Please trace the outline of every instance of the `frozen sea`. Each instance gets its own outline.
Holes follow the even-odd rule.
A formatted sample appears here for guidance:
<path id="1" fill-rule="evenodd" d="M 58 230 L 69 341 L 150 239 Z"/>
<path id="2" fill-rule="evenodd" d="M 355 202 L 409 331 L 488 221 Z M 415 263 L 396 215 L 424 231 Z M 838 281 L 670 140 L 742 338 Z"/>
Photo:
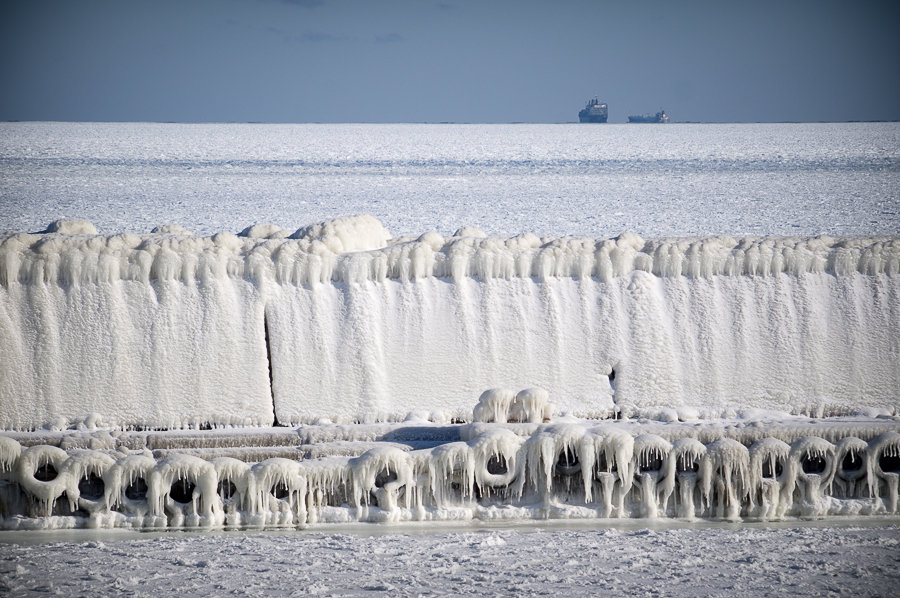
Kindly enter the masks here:
<path id="1" fill-rule="evenodd" d="M 876 235 L 900 233 L 900 123 L 817 124 L 521 125 L 344 125 L 7 123 L 0 125 L 0 230 L 37 231 L 59 217 L 91 220 L 101 233 L 147 232 L 159 224 L 179 224 L 193 233 L 237 232 L 254 223 L 272 223 L 289 230 L 321 220 L 358 213 L 372 214 L 394 235 L 419 234 L 433 229 L 445 234 L 470 225 L 492 235 L 571 235 L 607 238 L 628 230 L 644 237 L 712 235 Z"/>
<path id="2" fill-rule="evenodd" d="M 900 527 L 781 525 L 705 525 L 697 527 L 645 523 L 638 527 L 584 527 L 536 525 L 520 528 L 441 530 L 426 529 L 344 530 L 337 532 L 298 532 L 187 534 L 70 533 L 71 538 L 50 536 L 54 543 L 4 544 L 0 535 L 0 589 L 6 596 L 65 595 L 201 596 L 207 595 L 276 596 L 591 596 L 835 596 L 892 597 L 900 576 Z"/>
<path id="3" fill-rule="evenodd" d="M 257 125 L 2 123 L 0 133 L 0 230 L 39 231 L 60 217 L 91 220 L 101 233 L 146 232 L 161 224 L 177 224 L 198 234 L 241 230 L 254 223 L 272 223 L 289 230 L 329 218 L 360 213 L 373 214 L 392 234 L 449 233 L 469 225 L 495 235 L 534 234 L 609 237 L 628 230 L 645 237 L 711 235 L 895 235 L 900 233 L 900 124 L 566 125 Z M 639 594 L 685 596 L 834 595 L 889 596 L 900 578 L 900 528 L 893 522 L 874 522 L 667 526 L 639 520 L 614 528 L 602 525 L 433 528 L 420 525 L 392 528 L 259 533 L 245 532 L 141 534 L 99 531 L 88 534 L 0 533 L 0 592 L 9 595 L 179 594 L 184 595 L 530 595 Z"/>

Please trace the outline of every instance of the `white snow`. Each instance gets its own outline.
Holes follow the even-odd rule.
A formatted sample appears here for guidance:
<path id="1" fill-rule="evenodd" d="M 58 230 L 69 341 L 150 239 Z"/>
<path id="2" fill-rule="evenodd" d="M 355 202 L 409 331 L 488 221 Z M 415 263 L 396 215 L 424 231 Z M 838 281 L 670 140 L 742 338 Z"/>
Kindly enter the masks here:
<path id="1" fill-rule="evenodd" d="M 891 331 L 900 318 L 900 240 L 893 238 L 725 238 L 645 240 L 631 233 L 614 239 L 441 237 L 435 233 L 392 241 L 380 223 L 366 216 L 324 222 L 298 231 L 297 240 L 218 233 L 210 237 L 171 235 L 0 234 L 0 336 L 6 351 L 0 366 L 0 425 L 7 429 L 65 426 L 94 414 L 109 425 L 178 428 L 202 425 L 259 425 L 314 422 L 324 417 L 336 422 L 401 420 L 414 410 L 435 421 L 467 417 L 473 398 L 489 387 L 546 388 L 549 398 L 522 396 L 492 416 L 540 421 L 555 410 L 585 418 L 655 412 L 674 420 L 683 407 L 714 418 L 750 407 L 800 413 L 831 414 L 870 408 L 894 413 L 900 378 L 900 350 Z"/>
<path id="2" fill-rule="evenodd" d="M 32 532 L 10 537 L 0 535 L 0 546 L 0 589 L 6 596 L 126 594 L 153 597 L 162 595 L 327 596 L 428 595 L 569 596 L 590 594 L 692 596 L 804 596 L 849 595 L 864 597 L 892 596 L 899 580 L 900 527 L 882 522 L 873 526 L 772 524 L 735 526 L 722 525 L 691 527 L 659 523 L 611 528 L 604 526 L 554 526 L 544 523 L 529 527 L 486 527 L 445 529 L 434 525 L 344 529 L 326 532 L 178 534 L 115 534 L 90 532 Z"/>

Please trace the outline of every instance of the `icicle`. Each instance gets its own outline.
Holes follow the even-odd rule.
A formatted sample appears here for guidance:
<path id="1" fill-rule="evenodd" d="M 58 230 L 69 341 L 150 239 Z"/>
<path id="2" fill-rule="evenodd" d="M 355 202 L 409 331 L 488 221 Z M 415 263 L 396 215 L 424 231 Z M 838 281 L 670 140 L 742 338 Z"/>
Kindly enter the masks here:
<path id="1" fill-rule="evenodd" d="M 706 447 L 696 439 L 690 438 L 680 438 L 674 442 L 665 467 L 666 474 L 664 478 L 662 506 L 665 512 L 668 498 L 672 493 L 677 481 L 678 491 L 676 498 L 676 512 L 678 517 L 685 519 L 694 519 L 696 511 L 695 496 L 701 467 L 708 462 L 705 458 L 706 454 Z"/>
<path id="2" fill-rule="evenodd" d="M 549 401 L 549 394 L 546 390 L 538 388 L 532 388 L 520 391 L 513 400 L 509 408 L 509 413 L 508 420 L 513 422 L 530 423 L 550 422 L 553 406 Z"/>
<path id="3" fill-rule="evenodd" d="M 833 444 L 819 437 L 804 437 L 792 444 L 789 459 L 789 472 L 790 480 L 786 486 L 793 487 L 795 479 L 800 491 L 800 513 L 805 517 L 819 517 L 826 511 L 827 505 L 822 504 L 824 489 L 831 484 L 835 471 L 835 448 Z"/>
<path id="4" fill-rule="evenodd" d="M 835 473 L 833 484 L 837 490 L 834 494 L 839 498 L 858 498 L 867 475 L 868 467 L 868 443 L 857 437 L 845 437 L 836 443 L 834 459 L 835 467 Z"/>
<path id="5" fill-rule="evenodd" d="M 91 450 L 80 450 L 73 453 L 62 466 L 66 472 L 68 484 L 66 494 L 70 502 L 70 509 L 74 511 L 79 508 L 91 514 L 109 510 L 106 501 L 105 484 L 102 479 L 105 472 L 115 464 L 115 460 L 104 452 Z"/>
<path id="6" fill-rule="evenodd" d="M 223 515 L 217 492 L 217 473 L 213 464 L 197 457 L 189 455 L 176 454 L 163 459 L 154 469 L 149 487 L 148 500 L 156 517 L 168 515 L 174 527 L 221 524 Z"/>
<path id="7" fill-rule="evenodd" d="M 69 486 L 68 474 L 62 466 L 68 458 L 65 451 L 56 447 L 45 445 L 38 445 L 27 448 L 20 454 L 16 466 L 16 474 L 17 482 L 33 497 L 38 501 L 38 510 L 39 516 L 50 516 L 56 501 L 66 490 Z"/>
<path id="8" fill-rule="evenodd" d="M 250 466 L 246 463 L 230 457 L 220 457 L 211 461 L 216 473 L 217 481 L 217 493 L 224 510 L 225 524 L 233 526 L 241 525 L 241 512 L 249 507 L 248 487 L 250 483 L 249 476 Z"/>
<path id="9" fill-rule="evenodd" d="M 473 411 L 473 421 L 488 423 L 494 422 L 505 423 L 509 421 L 509 415 L 510 407 L 516 398 L 516 393 L 508 389 L 499 388 L 486 390 L 480 395 L 479 400 Z"/>
<path id="10" fill-rule="evenodd" d="M 21 445 L 14 439 L 4 436 L 0 436 L 0 479 L 5 479 L 7 474 L 11 472 L 15 469 L 17 461 L 22 451 Z"/>
<path id="11" fill-rule="evenodd" d="M 881 494 L 881 481 L 887 482 L 887 507 L 888 513 L 898 513 L 898 487 L 900 480 L 900 433 L 894 432 L 886 432 L 873 439 L 868 446 L 868 479 L 870 496 L 877 499 Z"/>
<path id="12" fill-rule="evenodd" d="M 396 521 L 399 517 L 398 504 L 401 492 L 403 493 L 404 507 L 409 508 L 412 494 L 408 487 L 414 480 L 412 459 L 406 452 L 394 447 L 378 447 L 368 450 L 359 457 L 352 459 L 348 462 L 351 477 L 353 506 L 362 513 L 361 519 L 365 519 L 370 496 L 374 497 L 380 509 L 385 511 L 389 520 Z"/>
<path id="13" fill-rule="evenodd" d="M 524 447 L 527 478 L 533 488 L 541 497 L 545 505 L 550 502 L 554 492 L 554 478 L 559 478 L 560 483 L 564 483 L 567 493 L 571 488 L 571 477 L 581 472 L 582 465 L 580 454 L 582 440 L 585 434 L 584 426 L 569 424 L 558 424 L 541 428 L 529 438 Z"/>
<path id="14" fill-rule="evenodd" d="M 789 457 L 791 448 L 787 443 L 775 438 L 768 437 L 759 440 L 750 447 L 750 476 L 749 481 L 750 499 L 749 512 L 763 520 L 782 519 L 792 502 L 793 484 L 789 471 Z M 759 505 L 755 505 L 758 499 Z"/>
<path id="15" fill-rule="evenodd" d="M 593 440 L 593 456 L 592 477 L 599 483 L 602 497 L 602 509 L 601 514 L 605 519 L 611 516 L 622 517 L 626 516 L 624 503 L 625 497 L 632 488 L 634 467 L 633 458 L 634 438 L 623 431 L 601 426 L 591 430 L 590 435 Z"/>
<path id="16" fill-rule="evenodd" d="M 466 442 L 457 442 L 441 445 L 432 449 L 428 469 L 429 483 L 436 507 L 441 508 L 456 506 L 461 501 L 468 501 L 474 499 L 475 473 L 475 457 L 473 449 Z"/>
<path id="17" fill-rule="evenodd" d="M 306 505 L 307 481 L 298 462 L 283 458 L 271 458 L 254 465 L 248 474 L 249 522 L 255 525 L 280 525 L 303 526 L 307 522 Z"/>
<path id="18" fill-rule="evenodd" d="M 643 517 L 654 518 L 659 517 L 660 499 L 658 485 L 669 473 L 664 467 L 669 460 L 669 454 L 673 445 L 666 440 L 654 434 L 641 434 L 634 439 L 634 483 L 640 493 L 641 513 Z M 674 462 L 672 464 L 674 470 Z"/>
<path id="19" fill-rule="evenodd" d="M 472 449 L 475 461 L 475 483 L 483 496 L 490 496 L 491 493 L 504 491 L 511 487 L 516 480 L 515 488 L 520 497 L 524 482 L 523 467 L 524 456 L 520 457 L 520 450 L 524 444 L 524 440 L 508 429 L 496 428 L 486 430 L 468 442 Z"/>
<path id="20" fill-rule="evenodd" d="M 148 526 L 165 525 L 165 518 L 149 517 L 152 507 L 148 499 L 152 474 L 156 464 L 154 459 L 145 455 L 130 455 L 118 460 L 106 470 L 102 477 L 105 486 L 104 499 L 108 509 L 119 507 L 123 508 L 127 514 L 131 515 L 138 526 L 146 523 Z"/>
<path id="21" fill-rule="evenodd" d="M 739 519 L 743 500 L 749 493 L 748 475 L 749 469 L 749 454 L 748 449 L 735 440 L 727 438 L 721 438 L 707 446 L 707 458 L 709 462 L 709 479 L 713 485 L 707 492 L 716 509 L 714 516 L 734 521 Z"/>

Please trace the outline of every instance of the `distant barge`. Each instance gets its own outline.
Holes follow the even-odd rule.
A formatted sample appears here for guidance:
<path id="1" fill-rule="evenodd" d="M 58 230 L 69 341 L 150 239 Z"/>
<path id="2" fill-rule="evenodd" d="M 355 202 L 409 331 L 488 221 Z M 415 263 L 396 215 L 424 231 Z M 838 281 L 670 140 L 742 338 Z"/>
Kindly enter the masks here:
<path id="1" fill-rule="evenodd" d="M 662 110 L 654 115 L 644 114 L 646 115 L 631 115 L 627 118 L 629 123 L 669 123 L 669 117 L 664 110 Z"/>

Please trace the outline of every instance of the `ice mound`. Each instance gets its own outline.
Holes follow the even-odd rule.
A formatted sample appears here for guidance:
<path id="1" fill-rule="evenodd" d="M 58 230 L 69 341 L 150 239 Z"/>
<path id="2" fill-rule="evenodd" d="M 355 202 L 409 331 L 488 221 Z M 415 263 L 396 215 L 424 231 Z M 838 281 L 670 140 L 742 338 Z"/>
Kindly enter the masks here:
<path id="1" fill-rule="evenodd" d="M 345 253 L 380 249 L 386 246 L 391 236 L 377 219 L 369 215 L 356 216 L 340 218 L 306 226 L 297 230 L 290 238 L 321 242 L 333 253 Z"/>
<path id="2" fill-rule="evenodd" d="M 189 236 L 191 235 L 190 231 L 179 225 L 175 224 L 166 224 L 154 227 L 151 231 L 151 234 L 158 234 L 182 236 Z"/>
<path id="3" fill-rule="evenodd" d="M 96 229 L 92 223 L 84 220 L 74 219 L 61 219 L 51 223 L 44 232 L 49 233 L 55 233 L 71 235 L 97 235 L 98 233 Z"/>
<path id="4" fill-rule="evenodd" d="M 243 229 L 238 236 L 259 239 L 271 239 L 286 238 L 289 234 L 277 225 L 269 224 L 256 224 Z"/>
<path id="5" fill-rule="evenodd" d="M 534 388 L 522 390 L 518 393 L 505 389 L 491 389 L 483 392 L 473 411 L 473 422 L 495 422 L 538 423 L 550 421 L 553 409 L 553 405 L 549 401 L 549 394 L 545 389 Z"/>

